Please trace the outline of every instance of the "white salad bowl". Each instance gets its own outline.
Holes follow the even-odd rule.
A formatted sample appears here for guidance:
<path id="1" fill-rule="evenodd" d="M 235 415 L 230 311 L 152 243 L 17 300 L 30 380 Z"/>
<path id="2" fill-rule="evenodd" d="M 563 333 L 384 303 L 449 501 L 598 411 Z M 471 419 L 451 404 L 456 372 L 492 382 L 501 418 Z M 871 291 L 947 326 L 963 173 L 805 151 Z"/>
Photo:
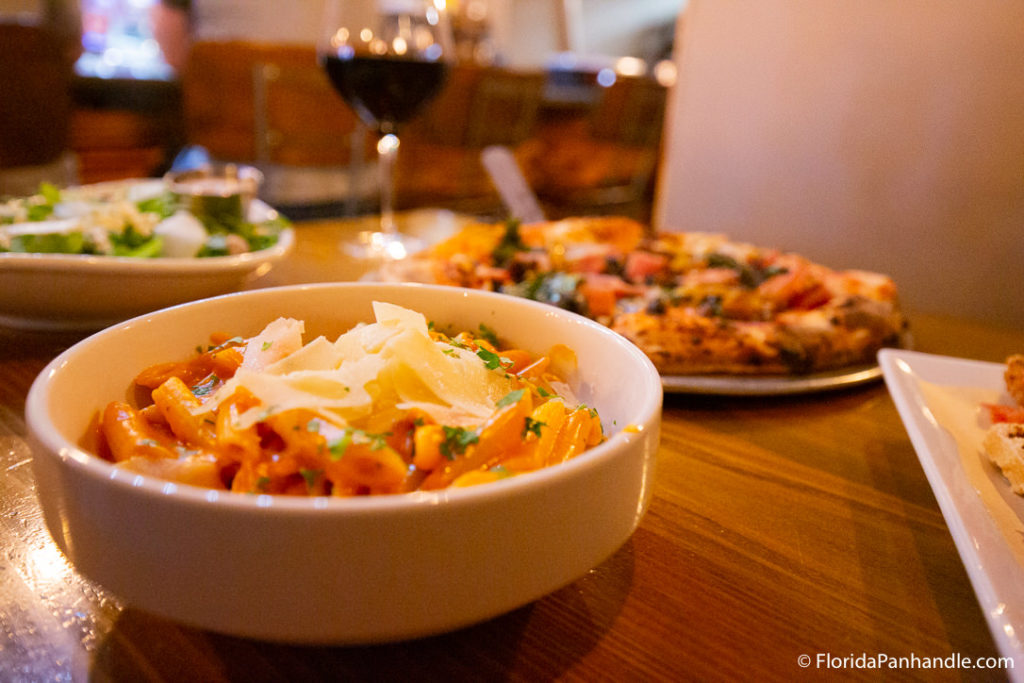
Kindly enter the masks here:
<path id="1" fill-rule="evenodd" d="M 551 306 L 489 292 L 410 284 L 333 283 L 252 290 L 188 303 L 126 321 L 83 340 L 57 357 L 35 380 L 25 404 L 38 494 L 51 536 L 81 574 L 106 588 L 126 605 L 204 629 L 246 637 L 296 643 L 349 644 L 393 641 L 445 632 L 505 613 L 565 586 L 613 554 L 633 534 L 649 503 L 658 441 L 663 390 L 656 369 L 634 345 L 601 325 Z M 562 464 L 472 487 L 354 498 L 277 496 L 225 492 L 155 479 L 118 467 L 84 450 L 81 445 L 99 410 L 111 400 L 131 400 L 133 376 L 151 364 L 186 357 L 214 331 L 248 337 L 280 315 L 305 321 L 307 341 L 322 333 L 333 339 L 360 321 L 372 321 L 372 301 L 389 302 L 424 313 L 430 321 L 471 331 L 484 324 L 510 343 L 541 354 L 557 343 L 570 347 L 578 356 L 577 395 L 600 414 L 608 440 Z"/>
<path id="2" fill-rule="evenodd" d="M 185 302 L 236 291 L 254 282 L 268 272 L 292 250 L 295 238 L 293 228 L 284 228 L 273 246 L 256 251 L 227 256 L 142 258 L 118 256 L 49 253 L 0 253 L 0 325 L 28 329 L 53 330 L 61 329 L 94 330 L 142 314 Z M 273 219 L 278 213 L 265 203 L 255 199 L 250 208 L 250 220 L 257 222 Z"/>

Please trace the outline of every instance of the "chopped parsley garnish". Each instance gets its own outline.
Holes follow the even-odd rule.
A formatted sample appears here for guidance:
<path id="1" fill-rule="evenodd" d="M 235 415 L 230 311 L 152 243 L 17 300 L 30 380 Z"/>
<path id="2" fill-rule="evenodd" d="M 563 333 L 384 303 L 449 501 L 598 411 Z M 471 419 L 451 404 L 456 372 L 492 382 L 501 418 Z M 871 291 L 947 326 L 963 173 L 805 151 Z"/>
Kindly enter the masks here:
<path id="1" fill-rule="evenodd" d="M 510 392 L 503 397 L 496 403 L 496 407 L 504 407 L 518 402 L 526 391 L 523 389 L 518 389 Z"/>
<path id="2" fill-rule="evenodd" d="M 392 435 L 392 432 L 376 433 L 372 433 L 362 432 L 363 435 L 370 440 L 371 450 L 379 450 L 387 446 L 386 439 Z"/>
<path id="3" fill-rule="evenodd" d="M 528 416 L 525 419 L 525 424 L 521 436 L 524 440 L 528 434 L 532 433 L 539 437 L 540 437 L 540 433 L 541 427 L 546 426 L 545 422 L 533 419 Z"/>
<path id="4" fill-rule="evenodd" d="M 441 454 L 450 460 L 454 460 L 456 456 L 464 453 L 468 446 L 479 442 L 479 432 L 475 430 L 470 430 L 460 427 L 442 426 L 443 432 L 445 437 L 439 447 Z"/>
<path id="5" fill-rule="evenodd" d="M 352 429 L 346 429 L 341 437 L 335 440 L 331 441 L 328 445 L 332 460 L 339 460 L 344 454 L 352 440 Z"/>
<path id="6" fill-rule="evenodd" d="M 261 351 L 268 351 L 273 345 L 273 341 L 264 341 L 261 347 Z"/>
<path id="7" fill-rule="evenodd" d="M 216 374 L 210 374 L 204 381 L 197 385 L 191 387 L 192 394 L 198 397 L 210 394 L 216 387 L 220 379 Z"/>
<path id="8" fill-rule="evenodd" d="M 267 419 L 277 411 L 277 405 L 270 405 L 263 409 L 260 414 L 257 421 L 263 422 Z"/>
<path id="9" fill-rule="evenodd" d="M 498 337 L 495 331 L 482 323 L 478 327 L 478 337 L 488 342 L 495 347 L 499 347 L 499 342 Z"/>
<path id="10" fill-rule="evenodd" d="M 209 352 L 215 352 L 223 349 L 229 346 L 240 344 L 246 340 L 240 336 L 236 336 L 226 340 L 220 344 L 215 346 L 209 346 L 206 350 Z M 197 347 L 198 352 L 202 353 L 201 347 Z"/>
<path id="11" fill-rule="evenodd" d="M 503 357 L 485 348 L 481 347 L 476 350 L 476 355 L 483 360 L 487 368 L 492 370 L 503 369 L 512 365 L 513 363 L 510 359 Z"/>
<path id="12" fill-rule="evenodd" d="M 346 428 L 342 436 L 330 442 L 328 447 L 332 460 L 339 460 L 345 453 L 350 444 L 355 443 L 369 443 L 371 450 L 375 451 L 387 447 L 386 439 L 392 435 L 392 432 L 376 433 L 371 433 L 360 429 Z"/>

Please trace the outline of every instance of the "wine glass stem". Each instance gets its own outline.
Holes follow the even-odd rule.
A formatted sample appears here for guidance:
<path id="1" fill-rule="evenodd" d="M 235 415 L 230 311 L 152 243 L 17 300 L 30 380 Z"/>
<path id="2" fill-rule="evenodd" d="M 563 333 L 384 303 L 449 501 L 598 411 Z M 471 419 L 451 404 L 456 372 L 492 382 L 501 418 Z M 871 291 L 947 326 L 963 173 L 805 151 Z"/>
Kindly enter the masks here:
<path id="1" fill-rule="evenodd" d="M 392 235 L 397 234 L 397 229 L 394 216 L 394 164 L 399 145 L 399 138 L 394 133 L 388 133 L 381 136 L 378 142 L 377 149 L 379 158 L 380 202 L 380 218 L 381 232 Z"/>

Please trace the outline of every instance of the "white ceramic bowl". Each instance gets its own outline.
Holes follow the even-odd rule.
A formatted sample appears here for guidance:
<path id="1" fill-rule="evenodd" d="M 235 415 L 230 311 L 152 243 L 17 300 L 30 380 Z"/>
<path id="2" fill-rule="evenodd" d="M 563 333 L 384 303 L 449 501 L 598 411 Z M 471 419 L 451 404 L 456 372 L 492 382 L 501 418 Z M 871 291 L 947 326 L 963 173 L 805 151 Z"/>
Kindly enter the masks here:
<path id="1" fill-rule="evenodd" d="M 200 258 L 139 258 L 96 255 L 25 253 L 0 253 L 0 325 L 32 329 L 68 329 L 95 330 L 125 319 L 187 301 L 236 291 L 264 275 L 293 248 L 294 230 L 288 228 L 282 231 L 276 244 L 266 249 L 235 255 Z M 250 212 L 251 220 L 267 220 L 276 212 L 264 203 L 255 201 Z"/>
<path id="2" fill-rule="evenodd" d="M 38 494 L 51 536 L 79 571 L 132 606 L 198 627 L 235 635 L 290 642 L 349 644 L 399 640 L 447 631 L 507 612 L 570 583 L 607 558 L 631 536 L 648 505 L 659 435 L 662 389 L 656 369 L 634 345 L 598 324 L 547 305 L 487 292 L 408 284 L 338 283 L 253 290 L 185 304 L 130 320 L 89 337 L 57 357 L 34 382 L 25 406 Z M 214 330 L 250 336 L 280 314 L 306 321 L 306 340 L 322 333 L 333 338 L 359 321 L 372 321 L 371 300 L 389 301 L 425 313 L 428 319 L 473 330 L 483 322 L 511 342 L 540 353 L 561 342 L 578 353 L 581 400 L 599 410 L 609 440 L 564 464 L 475 487 L 365 498 L 307 498 L 225 493 L 157 480 L 124 471 L 82 450 L 78 444 L 97 411 L 110 400 L 126 398 L 134 375 L 149 364 L 185 357 Z"/>

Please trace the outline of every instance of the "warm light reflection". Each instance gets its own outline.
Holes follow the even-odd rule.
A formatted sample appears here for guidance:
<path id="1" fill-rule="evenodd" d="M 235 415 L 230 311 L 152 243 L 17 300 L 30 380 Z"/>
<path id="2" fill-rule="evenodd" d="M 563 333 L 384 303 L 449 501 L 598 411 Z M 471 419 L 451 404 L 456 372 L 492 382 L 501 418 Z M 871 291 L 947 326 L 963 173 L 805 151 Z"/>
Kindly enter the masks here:
<path id="1" fill-rule="evenodd" d="M 45 594 L 54 587 L 59 587 L 67 581 L 72 574 L 71 566 L 55 544 L 48 542 L 36 544 L 28 550 L 25 565 L 25 574 L 21 577 L 36 593 Z"/>
<path id="2" fill-rule="evenodd" d="M 359 34 L 360 40 L 365 43 L 369 43 L 374 37 L 373 31 L 369 28 L 362 28 Z"/>
<path id="3" fill-rule="evenodd" d="M 400 55 L 404 55 L 408 50 L 408 45 L 405 39 L 399 36 L 394 38 L 392 42 L 392 49 L 395 54 Z"/>
<path id="4" fill-rule="evenodd" d="M 433 0 L 434 7 L 439 11 L 445 11 L 446 7 L 446 0 Z"/>
<path id="5" fill-rule="evenodd" d="M 393 134 L 387 134 L 380 138 L 377 144 L 377 150 L 379 154 L 386 155 L 394 153 L 398 150 L 400 143 L 399 138 Z"/>
<path id="6" fill-rule="evenodd" d="M 376 55 L 383 55 L 387 54 L 388 46 L 384 40 L 376 38 L 369 43 L 369 51 Z"/>
<path id="7" fill-rule="evenodd" d="M 644 75 L 647 69 L 645 61 L 639 58 L 626 56 L 619 58 L 615 64 L 615 70 L 619 75 L 636 77 Z"/>
<path id="8" fill-rule="evenodd" d="M 654 66 L 653 73 L 655 80 L 661 85 L 665 87 L 671 87 L 675 84 L 677 77 L 677 70 L 675 64 L 670 60 L 661 60 Z"/>
<path id="9" fill-rule="evenodd" d="M 434 42 L 432 31 L 422 26 L 418 26 L 413 33 L 413 40 L 415 47 L 418 51 L 422 52 L 429 48 Z"/>
<path id="10" fill-rule="evenodd" d="M 340 47 L 347 44 L 350 35 L 348 29 L 344 27 L 340 27 L 332 37 L 330 42 L 333 47 Z"/>

